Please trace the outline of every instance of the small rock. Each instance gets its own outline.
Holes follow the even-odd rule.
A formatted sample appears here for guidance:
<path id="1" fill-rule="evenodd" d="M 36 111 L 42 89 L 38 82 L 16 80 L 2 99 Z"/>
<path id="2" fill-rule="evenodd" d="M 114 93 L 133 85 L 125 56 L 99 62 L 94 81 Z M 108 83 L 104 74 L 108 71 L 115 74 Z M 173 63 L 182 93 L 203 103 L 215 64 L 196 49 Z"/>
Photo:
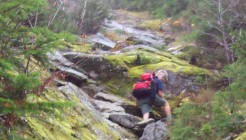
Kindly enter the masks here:
<path id="1" fill-rule="evenodd" d="M 93 97 L 96 99 L 107 101 L 113 103 L 118 103 L 116 104 L 120 105 L 124 103 L 123 99 L 122 99 L 111 94 L 107 94 L 100 92 L 98 93 Z"/>

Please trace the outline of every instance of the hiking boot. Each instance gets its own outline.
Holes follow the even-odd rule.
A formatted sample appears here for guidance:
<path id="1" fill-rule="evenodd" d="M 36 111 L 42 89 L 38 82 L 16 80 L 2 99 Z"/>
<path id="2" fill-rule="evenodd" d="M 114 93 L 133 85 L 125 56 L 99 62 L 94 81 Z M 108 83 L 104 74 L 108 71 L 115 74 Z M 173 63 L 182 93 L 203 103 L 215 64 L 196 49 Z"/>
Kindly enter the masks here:
<path id="1" fill-rule="evenodd" d="M 172 122 L 171 121 L 167 121 L 163 123 L 166 125 L 164 126 L 168 127 L 172 126 Z"/>
<path id="2" fill-rule="evenodd" d="M 167 127 L 171 126 L 172 124 L 172 119 L 168 118 L 164 118 L 160 120 L 165 123 L 163 124 Z"/>
<path id="3" fill-rule="evenodd" d="M 141 132 L 145 129 L 143 127 L 135 126 L 133 128 L 134 133 L 135 132 Z"/>
<path id="4" fill-rule="evenodd" d="M 151 123 L 155 121 L 154 120 L 153 118 L 149 118 L 148 120 L 144 120 L 137 123 L 136 126 L 143 127 L 147 126 L 146 125 Z"/>

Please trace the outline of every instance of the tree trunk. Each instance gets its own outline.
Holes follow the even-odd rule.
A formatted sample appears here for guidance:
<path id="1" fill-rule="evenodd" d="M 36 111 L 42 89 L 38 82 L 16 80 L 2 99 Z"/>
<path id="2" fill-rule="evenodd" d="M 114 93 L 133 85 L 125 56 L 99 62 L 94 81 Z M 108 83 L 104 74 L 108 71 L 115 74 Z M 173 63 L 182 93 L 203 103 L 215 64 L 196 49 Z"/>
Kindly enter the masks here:
<path id="1" fill-rule="evenodd" d="M 86 12 L 86 9 L 88 0 L 85 0 L 84 3 L 83 11 L 82 11 L 79 25 L 79 32 L 82 30 L 85 16 Z"/>
<path id="2" fill-rule="evenodd" d="M 60 1 L 60 4 L 57 10 L 52 18 L 48 23 L 47 27 L 49 28 L 49 27 L 53 22 L 53 21 L 57 15 L 59 10 L 60 10 L 64 2 L 62 1 Z"/>
<path id="3" fill-rule="evenodd" d="M 233 62 L 233 58 L 232 49 L 231 51 L 230 46 L 228 42 L 228 37 L 229 35 L 225 29 L 225 24 L 226 24 L 223 18 L 223 15 L 224 13 L 222 5 L 221 0 L 219 0 L 218 6 L 219 20 L 219 25 L 221 28 L 221 30 L 220 30 L 222 34 L 222 43 L 225 50 L 225 54 L 227 59 L 227 64 L 229 64 Z"/>

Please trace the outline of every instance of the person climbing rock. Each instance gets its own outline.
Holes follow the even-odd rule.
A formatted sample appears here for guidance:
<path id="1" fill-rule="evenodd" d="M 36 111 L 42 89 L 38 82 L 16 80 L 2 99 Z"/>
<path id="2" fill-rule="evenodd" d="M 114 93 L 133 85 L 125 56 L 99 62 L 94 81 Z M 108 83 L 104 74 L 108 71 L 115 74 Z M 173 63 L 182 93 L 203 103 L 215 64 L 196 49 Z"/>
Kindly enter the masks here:
<path id="1" fill-rule="evenodd" d="M 150 94 L 150 95 L 143 98 L 139 98 L 138 101 L 138 105 L 139 103 L 143 116 L 143 121 L 140 122 L 136 125 L 145 125 L 149 123 L 155 121 L 151 118 L 149 118 L 150 113 L 152 110 L 152 106 L 161 107 L 166 115 L 166 123 L 167 125 L 171 125 L 172 116 L 171 113 L 171 109 L 168 102 L 167 101 L 164 97 L 164 91 L 163 93 L 164 88 L 164 84 L 163 84 L 162 80 L 167 80 L 168 73 L 166 71 L 162 70 L 158 70 L 151 83 L 150 89 L 152 93 L 153 91 L 154 93 L 154 97 L 153 94 Z"/>

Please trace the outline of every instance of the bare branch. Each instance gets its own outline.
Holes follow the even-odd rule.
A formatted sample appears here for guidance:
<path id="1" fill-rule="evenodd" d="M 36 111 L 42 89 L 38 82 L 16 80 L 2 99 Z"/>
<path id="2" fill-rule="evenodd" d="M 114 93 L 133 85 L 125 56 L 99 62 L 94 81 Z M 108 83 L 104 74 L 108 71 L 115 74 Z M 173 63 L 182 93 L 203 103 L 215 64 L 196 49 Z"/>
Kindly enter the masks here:
<path id="1" fill-rule="evenodd" d="M 216 29 L 222 33 L 225 32 L 217 26 L 215 25 L 213 25 L 209 22 L 207 22 L 209 26 Z"/>
<path id="2" fill-rule="evenodd" d="M 36 11 L 35 14 L 35 22 L 34 26 L 35 28 L 37 23 L 38 17 L 38 11 Z"/>
<path id="3" fill-rule="evenodd" d="M 84 18 L 86 13 L 87 4 L 88 0 L 85 0 L 83 10 L 81 14 L 81 20 L 79 25 L 79 29 L 80 31 L 83 27 L 84 22 Z"/>
<path id="4" fill-rule="evenodd" d="M 28 22 L 31 27 L 32 29 L 33 27 L 33 26 L 29 18 L 28 17 Z"/>
<path id="5" fill-rule="evenodd" d="M 62 1 L 64 0 L 60 1 L 60 4 L 58 8 L 53 17 L 49 22 L 47 27 L 49 27 L 50 26 L 57 15 L 58 11 L 60 10 L 62 5 L 63 5 L 64 1 Z"/>

